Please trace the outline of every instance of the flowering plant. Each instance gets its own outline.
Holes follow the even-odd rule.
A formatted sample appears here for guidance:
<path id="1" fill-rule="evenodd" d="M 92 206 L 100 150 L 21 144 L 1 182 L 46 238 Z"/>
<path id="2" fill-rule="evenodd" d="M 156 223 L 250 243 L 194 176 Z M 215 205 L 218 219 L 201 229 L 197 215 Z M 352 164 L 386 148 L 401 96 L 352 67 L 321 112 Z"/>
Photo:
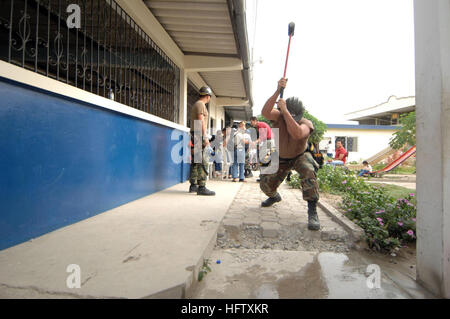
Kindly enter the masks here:
<path id="1" fill-rule="evenodd" d="M 362 178 L 358 178 L 353 172 L 338 167 L 334 169 L 330 166 L 326 165 L 318 172 L 317 180 L 318 178 L 319 187 L 322 192 L 327 192 L 341 195 L 343 200 L 339 207 L 345 212 L 345 216 L 364 229 L 367 242 L 370 248 L 382 251 L 390 251 L 397 247 L 401 247 L 403 243 L 413 241 L 417 238 L 415 234 L 416 228 L 416 199 L 413 192 L 404 198 L 392 198 L 382 186 L 376 186 L 365 182 Z M 289 183 L 292 187 L 300 188 L 300 180 L 298 175 L 294 174 Z"/>

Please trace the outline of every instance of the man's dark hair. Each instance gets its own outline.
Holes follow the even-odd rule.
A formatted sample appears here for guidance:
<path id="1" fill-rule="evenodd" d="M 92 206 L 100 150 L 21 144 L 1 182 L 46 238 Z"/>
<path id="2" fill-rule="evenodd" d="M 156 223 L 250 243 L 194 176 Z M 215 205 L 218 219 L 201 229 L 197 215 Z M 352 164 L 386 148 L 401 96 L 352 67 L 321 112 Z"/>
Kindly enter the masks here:
<path id="1" fill-rule="evenodd" d="M 252 121 L 257 121 L 257 117 L 253 116 L 249 119 Z"/>
<path id="2" fill-rule="evenodd" d="M 368 164 L 368 162 L 367 161 L 363 161 L 363 164 Z"/>

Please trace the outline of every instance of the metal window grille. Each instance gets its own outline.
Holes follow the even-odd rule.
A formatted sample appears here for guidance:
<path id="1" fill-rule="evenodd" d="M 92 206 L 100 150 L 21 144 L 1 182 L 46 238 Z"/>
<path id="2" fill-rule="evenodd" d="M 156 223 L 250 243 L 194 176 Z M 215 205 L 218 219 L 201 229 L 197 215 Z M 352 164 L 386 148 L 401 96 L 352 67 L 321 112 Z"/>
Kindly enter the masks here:
<path id="1" fill-rule="evenodd" d="M 188 80 L 187 87 L 187 125 L 190 129 L 191 127 L 191 109 L 193 105 L 198 99 L 199 95 L 198 91 L 193 84 L 189 81 Z"/>
<path id="2" fill-rule="evenodd" d="M 179 110 L 179 69 L 114 0 L 0 0 L 0 59 L 104 97 L 112 98 L 116 101 L 174 122 L 178 122 Z M 67 8 L 71 3 L 80 6 L 81 28 L 68 28 L 67 19 L 72 12 L 67 12 Z"/>

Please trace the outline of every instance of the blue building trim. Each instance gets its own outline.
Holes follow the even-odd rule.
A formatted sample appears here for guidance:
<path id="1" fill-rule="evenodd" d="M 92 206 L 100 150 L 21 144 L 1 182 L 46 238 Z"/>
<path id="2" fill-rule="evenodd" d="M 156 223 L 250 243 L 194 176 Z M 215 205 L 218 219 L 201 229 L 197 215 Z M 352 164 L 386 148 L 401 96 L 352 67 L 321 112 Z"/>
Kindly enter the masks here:
<path id="1" fill-rule="evenodd" d="M 376 130 L 397 130 L 401 127 L 393 125 L 363 125 L 343 124 L 326 124 L 328 128 L 333 129 L 355 129 Z"/>
<path id="2" fill-rule="evenodd" d="M 178 140 L 172 141 L 173 128 L 140 119 L 93 105 L 0 78 L 0 181 L 0 250 L 82 220 L 187 180 L 189 172 L 189 163 L 174 163 L 171 158 L 171 150 L 178 143 L 183 143 L 182 136 L 189 136 L 183 131 Z"/>

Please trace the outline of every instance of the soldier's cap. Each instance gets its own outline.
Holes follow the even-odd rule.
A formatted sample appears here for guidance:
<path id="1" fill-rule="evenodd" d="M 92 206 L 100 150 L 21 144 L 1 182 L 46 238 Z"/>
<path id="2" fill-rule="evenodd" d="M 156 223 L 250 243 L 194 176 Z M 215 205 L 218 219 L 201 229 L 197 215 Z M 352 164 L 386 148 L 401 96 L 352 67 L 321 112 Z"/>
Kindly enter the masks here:
<path id="1" fill-rule="evenodd" d="M 289 112 L 294 119 L 297 122 L 301 120 L 303 116 L 305 110 L 302 101 L 297 97 L 289 97 L 286 101 L 286 106 Z"/>
<path id="2" fill-rule="evenodd" d="M 209 87 L 205 86 L 204 86 L 200 88 L 199 92 L 200 96 L 212 96 L 212 91 Z"/>

